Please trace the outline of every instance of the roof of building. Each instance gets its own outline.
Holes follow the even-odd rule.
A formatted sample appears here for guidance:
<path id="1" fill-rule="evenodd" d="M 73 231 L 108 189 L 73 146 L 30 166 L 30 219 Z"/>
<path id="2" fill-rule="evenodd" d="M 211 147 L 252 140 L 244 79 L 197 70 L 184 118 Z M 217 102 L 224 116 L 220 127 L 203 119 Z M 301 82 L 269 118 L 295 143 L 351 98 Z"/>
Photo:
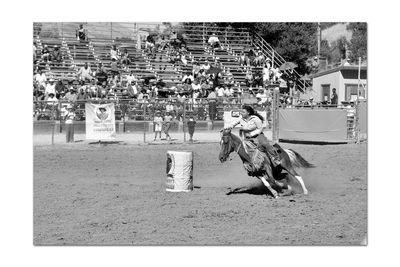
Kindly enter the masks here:
<path id="1" fill-rule="evenodd" d="M 336 72 L 338 72 L 342 70 L 358 70 L 359 65 L 341 65 L 337 67 L 327 70 L 326 70 L 313 74 L 310 75 L 310 78 L 315 78 L 329 74 Z M 361 68 L 361 70 L 367 70 L 367 66 L 366 65 L 362 65 Z"/>

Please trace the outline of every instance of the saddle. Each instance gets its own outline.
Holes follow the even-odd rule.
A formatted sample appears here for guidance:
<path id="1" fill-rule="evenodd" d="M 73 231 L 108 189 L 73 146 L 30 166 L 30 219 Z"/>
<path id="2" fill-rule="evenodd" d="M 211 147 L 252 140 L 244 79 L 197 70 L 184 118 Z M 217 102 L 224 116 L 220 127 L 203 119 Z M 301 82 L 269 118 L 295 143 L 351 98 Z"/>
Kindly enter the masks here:
<path id="1" fill-rule="evenodd" d="M 246 162 L 244 163 L 244 167 L 250 176 L 256 176 L 260 175 L 260 172 L 263 172 L 263 164 L 267 155 L 263 152 L 258 149 L 258 142 L 254 140 L 250 139 L 247 139 L 242 141 L 243 146 L 246 152 L 249 156 L 251 162 Z"/>
<path id="2" fill-rule="evenodd" d="M 266 151 L 260 150 L 259 143 L 257 139 L 256 138 L 252 139 L 246 139 L 242 140 L 244 148 L 246 152 L 250 157 L 254 165 L 254 168 L 258 170 L 259 169 L 263 167 L 263 163 L 264 159 L 265 156 L 269 158 L 274 168 L 278 166 L 279 164 L 274 160 L 275 156 L 274 155 L 270 155 L 269 151 Z M 280 147 L 277 144 L 271 147 L 274 149 L 275 155 L 279 155 L 280 151 Z"/>

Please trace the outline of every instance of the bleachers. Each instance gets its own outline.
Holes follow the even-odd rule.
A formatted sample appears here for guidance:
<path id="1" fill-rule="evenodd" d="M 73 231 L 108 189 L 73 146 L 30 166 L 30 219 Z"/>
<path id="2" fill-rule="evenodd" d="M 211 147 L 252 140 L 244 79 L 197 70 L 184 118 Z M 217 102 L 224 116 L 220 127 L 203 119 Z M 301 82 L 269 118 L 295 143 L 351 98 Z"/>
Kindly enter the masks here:
<path id="1" fill-rule="evenodd" d="M 48 66 L 39 60 L 37 64 L 48 72 L 52 72 L 56 78 L 77 71 L 87 61 L 94 70 L 100 61 L 106 69 L 110 68 L 111 59 L 110 52 L 112 45 L 116 44 L 122 54 L 126 48 L 130 56 L 132 63 L 129 67 L 137 77 L 152 75 L 160 78 L 170 86 L 174 85 L 180 81 L 185 73 L 192 71 L 194 61 L 202 64 L 208 59 L 212 64 L 216 62 L 224 69 L 229 68 L 234 77 L 234 82 L 244 88 L 246 69 L 241 67 L 238 61 L 240 52 L 247 51 L 251 48 L 260 47 L 267 57 L 272 57 L 268 53 L 273 50 L 263 40 L 252 38 L 247 29 L 228 28 L 204 26 L 200 23 L 191 25 L 185 24 L 181 31 L 185 35 L 188 51 L 188 65 L 179 63 L 174 67 L 167 59 L 166 51 L 157 52 L 154 58 L 144 54 L 144 44 L 142 40 L 142 49 L 137 49 L 136 32 L 141 27 L 134 23 L 87 23 L 71 22 L 69 23 L 42 23 L 39 39 L 42 39 L 42 43 L 38 48 L 39 52 L 46 43 L 50 48 L 56 44 L 61 47 L 63 58 L 62 64 Z M 213 51 L 209 49 L 207 43 L 209 36 L 214 33 L 218 36 L 223 48 Z M 89 38 L 87 42 L 77 41 L 75 34 L 80 24 L 83 24 Z M 262 71 L 261 67 L 252 67 L 253 74 Z M 284 60 L 276 53 L 276 65 Z"/>

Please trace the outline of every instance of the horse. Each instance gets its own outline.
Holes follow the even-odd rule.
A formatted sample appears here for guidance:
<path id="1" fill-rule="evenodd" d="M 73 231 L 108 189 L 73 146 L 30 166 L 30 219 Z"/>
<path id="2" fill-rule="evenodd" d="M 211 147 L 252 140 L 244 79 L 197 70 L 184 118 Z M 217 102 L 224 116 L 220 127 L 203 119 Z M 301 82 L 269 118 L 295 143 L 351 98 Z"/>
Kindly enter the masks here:
<path id="1" fill-rule="evenodd" d="M 256 177 L 262 181 L 275 198 L 279 196 L 277 191 L 272 188 L 273 187 L 279 190 L 287 189 L 291 193 L 291 187 L 287 183 L 288 179 L 287 175 L 283 175 L 282 171 L 286 171 L 288 175 L 292 176 L 299 182 L 305 195 L 307 195 L 308 191 L 301 176 L 296 172 L 295 168 L 311 168 L 315 166 L 306 160 L 298 153 L 291 149 L 283 149 L 277 144 L 273 145 L 280 157 L 281 163 L 280 165 L 274 167 L 271 160 L 267 155 L 256 148 L 252 155 L 246 151 L 245 146 L 241 139 L 239 137 L 232 133 L 230 129 L 221 130 L 222 134 L 221 141 L 220 140 L 221 149 L 219 155 L 219 159 L 222 163 L 226 161 L 232 152 L 236 152 L 241 159 L 245 168 L 250 176 Z M 241 193 L 249 190 L 248 186 L 231 190 L 226 194 Z"/>

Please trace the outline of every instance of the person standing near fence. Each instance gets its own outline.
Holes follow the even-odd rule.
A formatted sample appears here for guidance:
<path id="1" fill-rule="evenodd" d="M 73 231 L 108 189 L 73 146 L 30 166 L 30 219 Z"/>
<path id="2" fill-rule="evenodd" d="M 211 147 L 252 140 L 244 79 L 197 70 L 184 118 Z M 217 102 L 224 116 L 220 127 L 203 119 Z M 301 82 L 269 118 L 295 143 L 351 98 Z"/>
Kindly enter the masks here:
<path id="1" fill-rule="evenodd" d="M 74 122 L 75 114 L 72 109 L 72 106 L 70 105 L 67 106 L 67 111 L 65 117 L 66 135 L 66 141 L 67 143 L 74 142 Z"/>
<path id="2" fill-rule="evenodd" d="M 193 133 L 194 135 L 196 121 L 194 120 L 193 116 L 190 116 L 188 123 L 187 121 L 188 130 L 190 137 L 189 141 L 192 142 L 193 142 Z"/>
<path id="3" fill-rule="evenodd" d="M 164 122 L 163 126 L 164 128 L 164 132 L 166 136 L 166 140 L 171 140 L 171 138 L 169 134 L 169 129 L 170 129 L 173 117 L 171 116 L 169 112 L 166 112 L 166 115 L 164 117 Z"/>
<path id="4" fill-rule="evenodd" d="M 153 121 L 154 125 L 154 130 L 155 134 L 154 141 L 156 141 L 157 137 L 158 133 L 161 141 L 161 134 L 163 122 L 163 118 L 161 116 L 161 112 L 159 111 L 157 111 Z"/>

